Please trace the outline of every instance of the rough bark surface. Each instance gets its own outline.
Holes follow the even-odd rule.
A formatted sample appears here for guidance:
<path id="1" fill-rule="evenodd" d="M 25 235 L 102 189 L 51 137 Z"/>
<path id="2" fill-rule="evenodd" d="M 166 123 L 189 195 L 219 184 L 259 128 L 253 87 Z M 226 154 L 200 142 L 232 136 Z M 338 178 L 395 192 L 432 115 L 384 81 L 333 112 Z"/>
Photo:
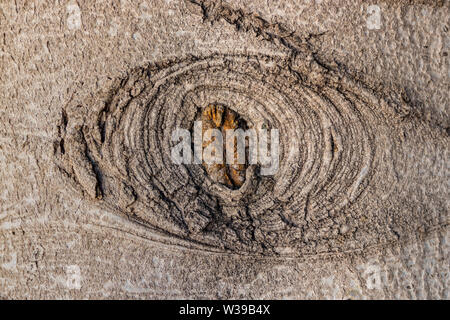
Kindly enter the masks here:
<path id="1" fill-rule="evenodd" d="M 313 299 L 380 298 L 448 298 L 449 278 L 448 216 L 449 206 L 449 133 L 448 4 L 444 2 L 401 2 L 310 1 L 252 2 L 191 0 L 185 1 L 120 2 L 112 5 L 89 1 L 59 3 L 7 2 L 0 5 L 0 104 L 0 298 L 309 298 Z M 209 105 L 219 105 L 257 130 L 276 128 L 280 130 L 280 164 L 275 176 L 261 175 L 259 165 L 239 167 L 242 185 L 219 183 L 214 171 L 200 164 L 176 165 L 171 160 L 172 132 L 177 127 L 192 130 L 193 123 Z M 379 24 L 373 29 L 370 5 L 376 5 L 380 14 Z"/>

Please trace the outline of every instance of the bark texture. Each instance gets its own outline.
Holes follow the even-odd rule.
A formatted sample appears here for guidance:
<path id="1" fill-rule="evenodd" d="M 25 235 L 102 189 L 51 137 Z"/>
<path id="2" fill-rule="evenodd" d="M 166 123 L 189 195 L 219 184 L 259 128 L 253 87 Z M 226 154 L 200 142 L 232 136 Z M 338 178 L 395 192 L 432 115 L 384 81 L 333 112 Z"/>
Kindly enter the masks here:
<path id="1" fill-rule="evenodd" d="M 6 2 L 0 5 L 1 122 L 0 126 L 0 297 L 5 298 L 335 298 L 448 298 L 449 266 L 448 247 L 449 175 L 449 133 L 448 4 L 423 1 L 419 3 L 384 1 L 371 4 L 348 1 L 249 1 L 188 1 L 123 2 L 107 5 L 86 0 L 59 4 Z M 190 130 L 209 105 L 233 117 L 220 123 L 211 115 L 210 127 L 237 127 L 237 118 L 245 119 L 245 126 L 260 130 L 275 128 L 280 132 L 279 170 L 272 176 L 261 175 L 262 166 L 210 167 L 200 164 L 178 165 L 171 161 L 172 133 L 177 127 Z"/>

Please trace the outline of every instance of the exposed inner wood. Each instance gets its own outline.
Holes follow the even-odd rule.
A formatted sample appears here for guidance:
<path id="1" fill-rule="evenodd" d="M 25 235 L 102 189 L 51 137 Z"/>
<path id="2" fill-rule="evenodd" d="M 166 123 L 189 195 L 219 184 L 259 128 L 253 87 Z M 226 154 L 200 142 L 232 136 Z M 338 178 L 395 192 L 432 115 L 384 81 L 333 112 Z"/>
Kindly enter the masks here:
<path id="1" fill-rule="evenodd" d="M 246 164 L 239 164 L 237 158 L 237 142 L 235 138 L 234 141 L 226 141 L 226 130 L 246 129 L 246 122 L 237 113 L 225 106 L 215 105 L 211 104 L 204 109 L 201 116 L 202 122 L 202 132 L 204 137 L 206 131 L 210 129 L 217 129 L 221 131 L 224 140 L 223 147 L 223 159 L 222 163 L 207 164 L 204 160 L 203 162 L 203 166 L 212 179 L 217 182 L 225 185 L 230 188 L 235 189 L 240 188 L 245 181 L 245 171 L 247 167 L 248 160 L 246 156 Z M 233 148 L 234 156 L 234 163 L 230 164 L 226 164 L 226 150 L 229 150 Z M 212 139 L 203 141 L 203 148 L 205 148 L 213 142 L 215 138 L 213 136 Z"/>

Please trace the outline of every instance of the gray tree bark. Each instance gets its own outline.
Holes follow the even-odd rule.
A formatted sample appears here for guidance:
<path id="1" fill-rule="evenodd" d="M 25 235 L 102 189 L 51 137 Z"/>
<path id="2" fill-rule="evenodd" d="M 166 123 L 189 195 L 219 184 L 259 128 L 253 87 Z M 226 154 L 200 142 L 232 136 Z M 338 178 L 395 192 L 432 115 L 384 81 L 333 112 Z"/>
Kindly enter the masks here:
<path id="1" fill-rule="evenodd" d="M 371 5 L 363 1 L 309 1 L 253 2 L 191 0 L 187 1 L 123 1 L 115 5 L 82 0 L 53 5 L 48 2 L 8 2 L 0 4 L 0 98 L 0 299 L 82 298 L 99 299 L 109 298 L 312 299 L 447 299 L 449 283 L 448 228 L 449 194 L 449 69 L 448 2 L 386 1 Z M 239 167 L 244 182 L 233 188 L 217 178 L 223 167 L 213 169 L 197 164 L 178 165 L 171 162 L 172 132 L 177 128 L 191 129 L 200 112 L 210 104 L 224 105 L 232 115 L 256 130 L 275 128 L 280 132 L 279 170 L 272 176 L 261 175 L 262 164 Z M 216 126 L 226 127 L 231 121 Z"/>

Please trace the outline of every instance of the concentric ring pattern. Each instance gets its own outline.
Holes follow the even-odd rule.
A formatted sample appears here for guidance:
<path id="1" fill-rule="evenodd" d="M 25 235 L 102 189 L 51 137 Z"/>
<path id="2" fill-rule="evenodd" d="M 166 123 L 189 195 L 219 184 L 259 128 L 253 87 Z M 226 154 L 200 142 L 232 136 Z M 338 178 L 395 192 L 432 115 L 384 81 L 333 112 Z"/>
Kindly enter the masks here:
<path id="1" fill-rule="evenodd" d="M 378 174 L 388 176 L 392 166 L 382 159 L 394 150 L 397 139 L 391 137 L 391 120 L 396 114 L 386 101 L 356 82 L 297 58 L 257 55 L 253 56 L 217 54 L 205 57 L 194 57 L 151 65 L 135 70 L 114 89 L 108 99 L 94 104 L 90 122 L 74 134 L 69 152 L 73 158 L 86 156 L 91 164 L 73 165 L 76 178 L 89 194 L 102 198 L 101 203 L 146 225 L 151 230 L 213 248 L 245 254 L 278 254 L 297 255 L 348 250 L 394 239 L 379 239 L 380 229 L 385 228 L 382 223 L 367 228 L 365 220 L 388 219 L 389 213 L 354 211 L 355 206 L 364 205 L 365 194 L 374 192 L 367 189 Z M 172 133 L 177 128 L 191 129 L 199 110 L 211 104 L 225 105 L 238 114 L 253 128 L 275 128 L 279 130 L 280 142 L 279 169 L 273 176 L 262 176 L 258 166 L 248 166 L 245 182 L 239 189 L 233 190 L 210 179 L 202 166 L 197 164 L 183 165 L 174 164 L 171 159 Z M 377 188 L 384 185 L 388 190 L 390 182 L 377 181 Z M 86 145 L 87 152 L 79 152 L 82 144 Z"/>

